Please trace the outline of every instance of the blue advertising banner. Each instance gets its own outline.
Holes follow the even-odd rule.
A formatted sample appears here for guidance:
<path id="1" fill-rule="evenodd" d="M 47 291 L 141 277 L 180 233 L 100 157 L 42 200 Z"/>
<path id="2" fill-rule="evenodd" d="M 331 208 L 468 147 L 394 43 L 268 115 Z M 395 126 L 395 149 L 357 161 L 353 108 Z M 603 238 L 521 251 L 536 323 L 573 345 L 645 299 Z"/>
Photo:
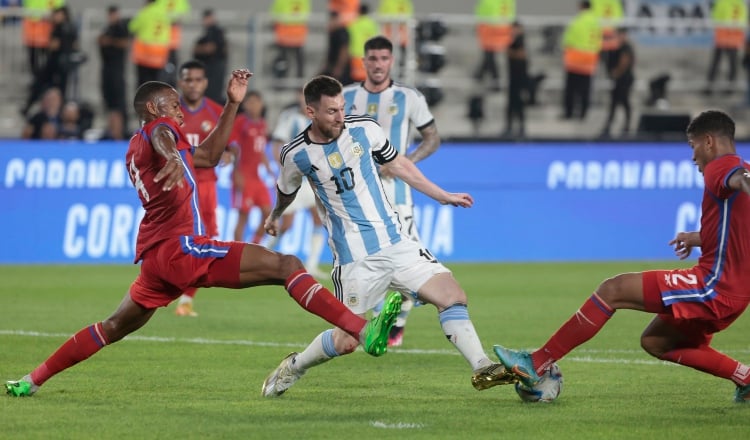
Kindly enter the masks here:
<path id="1" fill-rule="evenodd" d="M 444 144 L 436 154 L 419 164 L 424 173 L 449 191 L 472 193 L 476 206 L 466 209 L 442 206 L 420 194 L 415 195 L 417 224 L 424 244 L 442 261 L 567 261 L 656 259 L 674 258 L 668 242 L 678 231 L 699 229 L 703 179 L 691 161 L 691 151 L 687 144 L 544 144 Z M 124 161 L 125 143 L 30 142 L 0 141 L 0 198 L 3 208 L 0 224 L 6 233 L 5 244 L 0 250 L 0 263 L 131 263 L 142 209 L 128 178 Z M 305 258 L 312 224 L 307 212 L 298 214 L 293 228 L 279 240 L 278 250 Z M 217 213 L 222 239 L 230 237 L 237 218 L 229 206 L 230 169 L 218 167 L 219 207 Z M 259 212 L 252 212 L 248 236 L 261 220 Z M 274 188 L 274 176 L 265 176 L 270 188 Z M 330 253 L 327 249 L 322 261 L 331 261 Z"/>

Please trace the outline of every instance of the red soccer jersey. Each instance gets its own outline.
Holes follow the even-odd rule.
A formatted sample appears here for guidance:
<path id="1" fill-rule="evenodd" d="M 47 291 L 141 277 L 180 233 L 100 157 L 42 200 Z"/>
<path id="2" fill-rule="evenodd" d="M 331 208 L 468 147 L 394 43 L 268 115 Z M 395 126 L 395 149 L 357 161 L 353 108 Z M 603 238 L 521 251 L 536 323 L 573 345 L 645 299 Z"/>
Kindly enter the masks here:
<path id="1" fill-rule="evenodd" d="M 168 237 L 200 235 L 205 235 L 198 208 L 197 193 L 194 189 L 195 185 L 193 159 L 193 149 L 182 132 L 173 119 L 163 117 L 148 123 L 131 138 L 126 156 L 126 165 L 131 181 L 136 189 L 146 214 L 140 224 L 136 245 L 135 263 L 140 261 L 145 251 Z M 160 125 L 166 125 L 175 135 L 178 150 L 185 165 L 185 180 L 181 188 L 177 186 L 170 191 L 162 191 L 163 182 L 154 182 L 154 178 L 166 163 L 165 159 L 155 151 L 151 143 L 151 139 L 154 129 Z"/>
<path id="2" fill-rule="evenodd" d="M 235 126 L 235 138 L 239 145 L 240 151 L 238 161 L 239 168 L 246 180 L 260 180 L 258 173 L 258 168 L 264 156 L 267 142 L 267 127 L 265 119 L 255 120 L 251 120 L 244 114 L 239 114 L 237 122 Z"/>
<path id="3" fill-rule="evenodd" d="M 746 266 L 750 253 L 750 197 L 742 192 L 729 189 L 726 184 L 729 176 L 738 169 L 749 169 L 741 157 L 733 154 L 720 157 L 708 163 L 704 170 L 705 189 L 702 204 L 702 213 L 700 235 L 702 253 L 697 264 L 704 273 L 704 279 L 707 287 L 729 297 L 750 298 L 750 271 Z"/>
<path id="4" fill-rule="evenodd" d="M 181 97 L 180 101 L 182 110 L 184 117 L 184 121 L 181 128 L 187 138 L 188 143 L 192 146 L 197 146 L 204 141 L 216 125 L 219 118 L 223 110 L 222 106 L 209 98 L 205 97 L 197 110 L 192 111 L 186 106 Z M 199 181 L 217 181 L 217 176 L 214 168 L 198 168 L 196 171 L 196 179 Z"/>

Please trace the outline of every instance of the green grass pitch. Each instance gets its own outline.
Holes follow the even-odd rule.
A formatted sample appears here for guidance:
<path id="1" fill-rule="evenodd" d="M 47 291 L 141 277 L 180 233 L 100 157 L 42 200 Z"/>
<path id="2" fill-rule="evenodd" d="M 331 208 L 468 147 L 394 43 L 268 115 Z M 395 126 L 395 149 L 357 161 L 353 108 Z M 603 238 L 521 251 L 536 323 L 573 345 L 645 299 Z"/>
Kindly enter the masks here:
<path id="1" fill-rule="evenodd" d="M 195 303 L 199 318 L 176 318 L 172 307 L 159 311 L 145 328 L 48 381 L 35 397 L 18 399 L 0 395 L 0 439 L 193 439 L 216 438 L 261 439 L 385 439 L 485 439 L 694 439 L 747 438 L 750 434 L 750 407 L 732 403 L 734 387 L 730 382 L 684 367 L 658 362 L 639 348 L 639 336 L 650 315 L 620 310 L 598 336 L 559 362 L 565 379 L 561 397 L 552 404 L 523 404 L 509 385 L 477 393 L 470 385 L 471 369 L 442 334 L 433 306 L 423 306 L 412 311 L 402 347 L 374 359 L 361 351 L 310 370 L 293 388 L 277 400 L 260 397 L 261 382 L 287 353 L 300 350 L 328 324 L 299 308 L 279 286 L 238 291 L 200 289 Z M 136 266 L 0 266 L 0 380 L 16 379 L 32 369 L 77 330 L 110 315 L 138 271 Z M 517 348 L 536 348 L 578 308 L 602 280 L 619 272 L 676 267 L 680 263 L 619 262 L 615 263 L 515 264 L 449 264 L 469 296 L 469 312 L 490 358 L 495 343 Z M 746 362 L 750 362 L 750 319 L 745 316 L 714 339 L 714 347 Z"/>

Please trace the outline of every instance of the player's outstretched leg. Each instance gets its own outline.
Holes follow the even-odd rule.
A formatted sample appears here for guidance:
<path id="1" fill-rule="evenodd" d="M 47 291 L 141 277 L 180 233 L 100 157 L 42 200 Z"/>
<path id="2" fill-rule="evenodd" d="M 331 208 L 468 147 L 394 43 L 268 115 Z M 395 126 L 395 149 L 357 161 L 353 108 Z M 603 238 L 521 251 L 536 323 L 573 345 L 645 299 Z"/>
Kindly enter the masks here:
<path id="1" fill-rule="evenodd" d="M 7 381 L 5 385 L 6 391 L 7 394 L 14 397 L 26 397 L 31 396 L 37 391 L 39 387 L 33 383 L 30 375 L 25 375 L 22 379 L 15 381 Z"/>
<path id="2" fill-rule="evenodd" d="M 532 387 L 538 383 L 540 378 L 535 369 L 532 362 L 531 355 L 527 352 L 508 349 L 499 345 L 494 345 L 493 348 L 495 353 L 503 365 L 518 378 L 518 380 L 528 387 Z"/>
<path id="3" fill-rule="evenodd" d="M 388 345 L 388 341 L 391 329 L 401 309 L 402 299 L 401 294 L 396 292 L 390 292 L 385 299 L 380 314 L 374 317 L 368 322 L 363 331 L 360 341 L 365 351 L 374 356 L 380 356 L 386 353 Z"/>

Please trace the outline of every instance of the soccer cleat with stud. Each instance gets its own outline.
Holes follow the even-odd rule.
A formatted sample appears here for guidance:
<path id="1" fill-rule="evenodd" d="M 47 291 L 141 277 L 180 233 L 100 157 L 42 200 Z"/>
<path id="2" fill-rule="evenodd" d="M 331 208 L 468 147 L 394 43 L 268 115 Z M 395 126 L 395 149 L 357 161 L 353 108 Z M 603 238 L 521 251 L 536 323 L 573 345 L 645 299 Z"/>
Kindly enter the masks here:
<path id="1" fill-rule="evenodd" d="M 175 315 L 180 316 L 196 317 L 199 315 L 194 311 L 192 302 L 186 302 L 178 305 L 175 310 Z"/>
<path id="2" fill-rule="evenodd" d="M 508 349 L 496 344 L 493 349 L 500 361 L 511 373 L 515 375 L 522 384 L 530 388 L 537 384 L 540 380 L 540 376 L 536 372 L 533 366 L 531 355 L 527 352 Z"/>
<path id="3" fill-rule="evenodd" d="M 265 380 L 262 387 L 262 397 L 276 397 L 280 396 L 287 390 L 300 378 L 304 375 L 304 371 L 298 371 L 293 368 L 293 363 L 295 356 L 299 353 L 292 352 L 283 359 L 280 364 Z"/>
<path id="4" fill-rule="evenodd" d="M 474 388 L 479 391 L 487 389 L 499 385 L 512 384 L 518 381 L 515 375 L 510 372 L 503 364 L 496 363 L 479 370 L 474 373 L 471 379 L 471 382 Z"/>
<path id="5" fill-rule="evenodd" d="M 39 387 L 33 383 L 29 377 L 25 376 L 23 379 L 15 381 L 7 381 L 5 385 L 6 390 L 6 394 L 15 397 L 26 397 L 31 396 L 37 391 Z"/>
<path id="6" fill-rule="evenodd" d="M 737 403 L 750 403 L 750 384 L 743 386 L 737 386 L 735 393 L 734 400 Z"/>
<path id="7" fill-rule="evenodd" d="M 361 338 L 361 342 L 365 351 L 372 356 L 381 356 L 387 352 L 388 343 L 390 332 L 401 310 L 402 298 L 400 293 L 392 292 L 386 296 L 381 312 L 367 323 L 365 327 Z"/>
<path id="8" fill-rule="evenodd" d="M 394 325 L 391 329 L 389 336 L 388 343 L 388 347 L 396 347 L 401 346 L 403 341 L 404 327 L 400 326 L 396 326 Z"/>

